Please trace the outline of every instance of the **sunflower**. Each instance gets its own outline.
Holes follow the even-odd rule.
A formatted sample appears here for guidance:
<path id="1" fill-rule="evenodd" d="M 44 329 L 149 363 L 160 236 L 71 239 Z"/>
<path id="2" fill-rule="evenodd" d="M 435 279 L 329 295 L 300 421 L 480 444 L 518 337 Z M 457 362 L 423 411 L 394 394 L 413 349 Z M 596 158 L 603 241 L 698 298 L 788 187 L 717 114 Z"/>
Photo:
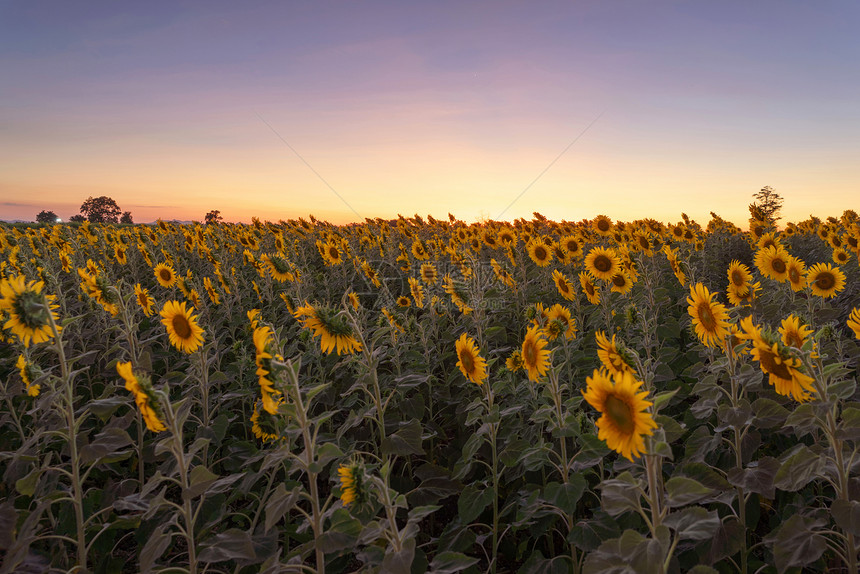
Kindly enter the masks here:
<path id="1" fill-rule="evenodd" d="M 591 276 L 586 272 L 584 271 L 579 273 L 580 284 L 589 302 L 595 305 L 600 303 L 600 294 L 595 285 Z"/>
<path id="2" fill-rule="evenodd" d="M 280 394 L 274 387 L 272 381 L 268 378 L 271 373 L 271 361 L 273 357 L 270 351 L 270 345 L 273 339 L 273 334 L 270 326 L 261 326 L 255 328 L 253 335 L 253 340 L 256 352 L 255 361 L 257 367 L 256 374 L 260 377 L 258 381 L 261 389 L 263 407 L 266 412 L 273 415 L 278 413 L 278 398 Z"/>
<path id="3" fill-rule="evenodd" d="M 252 426 L 252 432 L 256 438 L 260 439 L 264 443 L 273 442 L 279 439 L 286 440 L 286 437 L 282 437 L 277 428 L 278 418 L 264 410 L 262 414 L 258 409 L 256 400 L 255 401 L 250 419 Z M 277 400 L 277 404 L 283 403 L 283 397 Z"/>
<path id="4" fill-rule="evenodd" d="M 767 333 L 761 333 L 751 339 L 753 346 L 750 353 L 758 362 L 763 372 L 769 375 L 769 383 L 774 386 L 777 393 L 784 396 L 792 396 L 799 402 L 805 402 L 811 398 L 811 394 L 816 392 L 812 384 L 815 380 L 801 372 L 801 360 L 796 357 L 785 347 L 778 342 L 769 342 Z"/>
<path id="5" fill-rule="evenodd" d="M 844 248 L 838 247 L 833 250 L 832 254 L 832 258 L 834 262 L 838 265 L 843 265 L 847 263 L 850 259 L 850 255 Z"/>
<path id="6" fill-rule="evenodd" d="M 421 261 L 429 259 L 429 255 L 423 243 L 420 239 L 415 239 L 412 244 L 411 249 L 412 254 L 415 259 Z"/>
<path id="7" fill-rule="evenodd" d="M 215 305 L 220 305 L 220 297 L 215 289 L 210 277 L 204 277 L 204 287 L 211 302 Z"/>
<path id="8" fill-rule="evenodd" d="M 598 215 L 592 222 L 592 226 L 594 230 L 600 235 L 606 237 L 612 234 L 613 229 L 613 225 L 612 221 L 608 216 L 602 215 Z"/>
<path id="9" fill-rule="evenodd" d="M 576 333 L 577 329 L 575 320 L 572 317 L 570 309 L 559 304 L 555 304 L 546 311 L 546 318 L 548 322 L 548 329 L 557 324 L 559 333 L 555 335 L 563 333 L 567 340 L 576 338 Z"/>
<path id="10" fill-rule="evenodd" d="M 571 258 L 580 258 L 583 254 L 583 243 L 581 239 L 574 235 L 567 235 L 560 238 L 559 242 L 567 251 Z"/>
<path id="11" fill-rule="evenodd" d="M 602 415 L 597 421 L 598 438 L 606 441 L 607 446 L 631 461 L 640 456 L 645 449 L 643 436 L 650 436 L 657 427 L 651 414 L 645 410 L 653 403 L 646 400 L 647 391 L 637 392 L 644 383 L 635 379 L 631 372 L 612 374 L 604 370 L 595 370 L 591 377 L 586 378 L 587 388 L 583 393 L 584 399 Z"/>
<path id="12" fill-rule="evenodd" d="M 524 368 L 527 370 L 529 380 L 533 381 L 537 381 L 546 374 L 550 362 L 549 358 L 550 352 L 544 348 L 548 345 L 539 326 L 534 325 L 528 329 L 521 348 L 521 355 Z"/>
<path id="13" fill-rule="evenodd" d="M 117 372 L 125 381 L 125 388 L 133 393 L 136 404 L 148 429 L 153 432 L 160 432 L 166 430 L 160 411 L 157 398 L 151 385 L 149 379 L 143 376 L 139 376 L 134 373 L 130 362 L 118 362 L 116 365 Z"/>
<path id="14" fill-rule="evenodd" d="M 272 255 L 268 254 L 264 254 L 261 258 L 269 274 L 276 280 L 280 282 L 294 281 L 295 277 L 289 262 L 282 257 L 276 254 Z"/>
<path id="15" fill-rule="evenodd" d="M 860 307 L 856 308 L 853 308 L 850 314 L 846 324 L 854 333 L 856 338 L 860 340 Z"/>
<path id="16" fill-rule="evenodd" d="M 811 267 L 808 271 L 806 277 L 807 285 L 811 287 L 812 293 L 823 298 L 828 298 L 834 296 L 845 287 L 846 282 L 846 278 L 843 272 L 837 267 L 832 266 L 827 263 L 820 263 Z"/>
<path id="17" fill-rule="evenodd" d="M 411 300 L 406 296 L 399 296 L 396 302 L 399 307 L 409 307 L 411 304 Z"/>
<path id="18" fill-rule="evenodd" d="M 688 312 L 692 318 L 696 334 L 705 345 L 711 347 L 722 345 L 729 332 L 728 314 L 724 305 L 713 301 L 716 294 L 711 294 L 702 283 L 691 286 L 691 295 L 686 299 L 689 305 Z"/>
<path id="19" fill-rule="evenodd" d="M 609 281 L 621 269 L 621 260 L 613 248 L 593 247 L 585 258 L 585 269 L 593 276 L 598 279 Z"/>
<path id="20" fill-rule="evenodd" d="M 505 366 L 508 370 L 512 372 L 516 372 L 522 369 L 524 365 L 523 366 L 522 352 L 518 349 L 512 352 L 510 356 L 506 360 Z"/>
<path id="21" fill-rule="evenodd" d="M 162 321 L 166 328 L 172 345 L 182 352 L 189 353 L 195 352 L 203 343 L 203 329 L 197 324 L 196 315 L 192 314 L 194 308 L 186 308 L 186 302 L 179 302 L 172 300 L 165 303 L 160 313 Z"/>
<path id="22" fill-rule="evenodd" d="M 788 279 L 788 265 L 790 256 L 786 250 L 778 245 L 772 245 L 765 248 L 759 249 L 756 253 L 754 261 L 762 275 L 780 282 Z"/>
<path id="23" fill-rule="evenodd" d="M 630 276 L 627 272 L 622 270 L 612 276 L 611 281 L 611 291 L 623 294 L 627 293 L 632 289 L 633 283 Z"/>
<path id="24" fill-rule="evenodd" d="M 806 285 L 806 271 L 807 271 L 805 263 L 797 257 L 790 256 L 787 268 L 787 273 L 789 284 L 792 290 L 796 292 L 803 290 Z"/>
<path id="25" fill-rule="evenodd" d="M 336 350 L 338 355 L 345 354 L 351 354 L 362 351 L 362 345 L 355 337 L 352 327 L 342 315 L 326 307 L 310 305 L 306 303 L 295 310 L 294 317 L 306 328 L 312 331 L 313 337 L 320 337 L 321 350 L 328 354 Z"/>
<path id="26" fill-rule="evenodd" d="M 357 295 L 355 292 L 350 292 L 346 295 L 349 301 L 354 310 L 358 310 L 361 304 Z"/>
<path id="27" fill-rule="evenodd" d="M 455 344 L 458 360 L 457 365 L 465 377 L 469 380 L 479 385 L 483 384 L 487 377 L 487 367 L 486 360 L 481 357 L 475 341 L 464 332 Z"/>
<path id="28" fill-rule="evenodd" d="M 619 374 L 625 372 L 634 372 L 634 371 L 624 350 L 616 341 L 616 337 L 613 333 L 611 342 L 603 331 L 596 331 L 595 336 L 598 347 L 597 352 L 598 357 L 605 368 L 614 374 Z"/>
<path id="29" fill-rule="evenodd" d="M 16 364 L 21 378 L 25 385 L 26 389 L 27 395 L 31 397 L 35 397 L 39 395 L 41 385 L 33 384 L 34 374 L 33 366 L 28 362 L 23 354 L 19 354 Z"/>
<path id="30" fill-rule="evenodd" d="M 539 239 L 534 239 L 528 243 L 526 247 L 530 258 L 540 267 L 547 267 L 553 258 L 552 252 L 547 244 Z"/>
<path id="31" fill-rule="evenodd" d="M 745 264 L 741 263 L 737 260 L 732 260 L 727 271 L 727 275 L 730 282 L 730 285 L 738 289 L 745 287 L 752 279 L 752 274 L 749 268 Z"/>
<path id="32" fill-rule="evenodd" d="M 52 303 L 54 296 L 42 294 L 43 281 L 27 281 L 21 275 L 5 279 L 0 282 L 0 307 L 9 317 L 4 326 L 20 339 L 24 346 L 28 347 L 31 341 L 36 344 L 48 341 L 53 338 L 52 319 L 59 332 L 58 318 L 54 310 L 58 307 Z"/>
<path id="33" fill-rule="evenodd" d="M 497 238 L 499 242 L 505 245 L 510 245 L 516 242 L 517 236 L 516 232 L 510 229 L 503 229 L 498 232 Z"/>
<path id="34" fill-rule="evenodd" d="M 154 273 L 157 280 L 163 287 L 168 288 L 173 286 L 177 281 L 177 275 L 174 269 L 170 265 L 163 263 L 159 263 L 154 269 Z"/>
<path id="35" fill-rule="evenodd" d="M 340 498 L 344 506 L 348 506 L 356 502 L 360 502 L 363 497 L 363 485 L 364 479 L 362 470 L 360 464 L 354 462 L 347 465 L 340 465 L 337 471 L 339 479 L 341 491 Z"/>
<path id="36" fill-rule="evenodd" d="M 336 244 L 332 242 L 325 242 L 322 247 L 323 260 L 329 265 L 339 265 L 344 261 L 340 250 Z"/>
<path id="37" fill-rule="evenodd" d="M 424 308 L 424 290 L 420 283 L 417 279 L 411 277 L 407 280 L 410 288 L 410 292 L 417 308 Z"/>
<path id="38" fill-rule="evenodd" d="M 575 299 L 576 295 L 573 284 L 568 279 L 562 272 L 556 269 L 552 274 L 552 278 L 556 286 L 559 293 L 564 299 L 572 301 Z"/>
<path id="39" fill-rule="evenodd" d="M 782 320 L 781 325 L 778 331 L 781 336 L 782 343 L 788 347 L 793 347 L 797 349 L 802 349 L 807 340 L 808 336 L 813 333 L 813 329 L 806 325 L 801 324 L 799 318 L 792 314 Z"/>
<path id="40" fill-rule="evenodd" d="M 149 294 L 148 290 L 137 283 L 134 287 L 135 296 L 138 303 L 147 317 L 151 316 L 153 313 L 152 306 L 155 302 L 153 298 Z"/>

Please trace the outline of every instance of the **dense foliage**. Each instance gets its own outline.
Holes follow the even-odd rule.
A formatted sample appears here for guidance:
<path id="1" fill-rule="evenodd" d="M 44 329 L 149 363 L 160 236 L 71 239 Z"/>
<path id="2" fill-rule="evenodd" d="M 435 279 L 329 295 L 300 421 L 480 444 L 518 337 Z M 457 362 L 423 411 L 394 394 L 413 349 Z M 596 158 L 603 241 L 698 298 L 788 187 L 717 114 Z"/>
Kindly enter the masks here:
<path id="1" fill-rule="evenodd" d="M 720 572 L 857 571 L 860 524 L 860 406 L 856 384 L 860 330 L 857 215 L 848 211 L 839 219 L 803 221 L 778 231 L 756 220 L 746 233 L 715 216 L 705 229 L 687 218 L 668 226 L 653 220 L 554 222 L 545 218 L 476 224 L 416 217 L 339 227 L 315 220 L 197 225 L 118 226 L 97 224 L 0 227 L 2 342 L 0 347 L 0 573 L 24 570 L 219 572 Z"/>

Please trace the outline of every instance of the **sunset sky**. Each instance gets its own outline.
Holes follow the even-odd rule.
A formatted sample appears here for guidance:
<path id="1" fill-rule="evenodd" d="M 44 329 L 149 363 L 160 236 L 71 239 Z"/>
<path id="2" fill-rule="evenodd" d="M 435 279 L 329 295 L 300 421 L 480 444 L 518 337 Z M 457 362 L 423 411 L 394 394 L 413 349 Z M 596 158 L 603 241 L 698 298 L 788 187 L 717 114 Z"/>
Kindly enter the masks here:
<path id="1" fill-rule="evenodd" d="M 252 216 L 274 221 L 309 215 L 337 223 L 404 214 L 511 220 L 537 211 L 555 220 L 578 220 L 602 214 L 622 220 L 650 217 L 666 222 L 679 220 L 681 211 L 706 224 L 710 210 L 744 227 L 753 193 L 768 184 L 784 197 L 786 222 L 860 209 L 860 40 L 860 2 L 727 1 L 427 2 L 200 1 L 150 2 L 8 0 L 0 3 L 0 219 L 32 219 L 44 208 L 70 218 L 88 196 L 110 196 L 139 223 L 162 219 L 201 220 L 207 211 L 218 208 L 227 221 L 249 221 Z"/>

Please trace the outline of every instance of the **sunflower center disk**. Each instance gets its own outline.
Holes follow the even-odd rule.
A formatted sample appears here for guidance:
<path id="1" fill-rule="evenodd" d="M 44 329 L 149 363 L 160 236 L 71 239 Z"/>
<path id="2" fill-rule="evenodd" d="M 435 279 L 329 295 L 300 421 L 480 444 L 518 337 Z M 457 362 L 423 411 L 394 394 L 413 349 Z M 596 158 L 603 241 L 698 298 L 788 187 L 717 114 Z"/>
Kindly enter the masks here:
<path id="1" fill-rule="evenodd" d="M 771 265 L 774 271 L 780 274 L 785 273 L 786 269 L 785 262 L 780 259 L 774 259 Z"/>
<path id="2" fill-rule="evenodd" d="M 731 280 L 733 284 L 737 287 L 742 287 L 745 283 L 743 275 L 735 270 L 732 274 Z"/>
<path id="3" fill-rule="evenodd" d="M 470 373 L 470 374 L 474 372 L 474 366 L 475 368 L 474 362 L 471 356 L 468 352 L 461 353 L 460 360 L 462 365 L 465 372 Z"/>
<path id="4" fill-rule="evenodd" d="M 180 339 L 186 339 L 190 337 L 192 332 L 190 325 L 186 318 L 180 315 L 176 315 L 172 321 L 172 325 L 174 330 Z"/>
<path id="5" fill-rule="evenodd" d="M 831 289 L 835 284 L 835 277 L 827 273 L 821 273 L 815 280 L 815 285 L 820 289 L 825 291 Z"/>
<path id="6" fill-rule="evenodd" d="M 781 379 L 790 381 L 793 377 L 791 372 L 784 362 L 777 364 L 775 360 L 777 355 L 771 351 L 762 350 L 759 355 L 759 361 L 763 368 L 769 373 Z"/>
<path id="7" fill-rule="evenodd" d="M 706 302 L 701 302 L 698 308 L 698 314 L 702 327 L 709 332 L 715 330 L 716 326 L 716 320 L 711 310 L 710 305 Z"/>
<path id="8" fill-rule="evenodd" d="M 633 433 L 635 426 L 634 416 L 629 404 L 624 400 L 613 395 L 609 395 L 606 399 L 605 404 L 605 413 L 611 420 L 616 427 L 623 433 L 628 435 Z"/>
<path id="9" fill-rule="evenodd" d="M 532 365 L 536 363 L 536 348 L 532 342 L 528 342 L 523 349 L 523 357 L 525 364 Z"/>
<path id="10" fill-rule="evenodd" d="M 593 265 L 596 269 L 601 272 L 608 272 L 612 267 L 612 263 L 608 257 L 604 256 L 599 256 L 594 259 Z"/>

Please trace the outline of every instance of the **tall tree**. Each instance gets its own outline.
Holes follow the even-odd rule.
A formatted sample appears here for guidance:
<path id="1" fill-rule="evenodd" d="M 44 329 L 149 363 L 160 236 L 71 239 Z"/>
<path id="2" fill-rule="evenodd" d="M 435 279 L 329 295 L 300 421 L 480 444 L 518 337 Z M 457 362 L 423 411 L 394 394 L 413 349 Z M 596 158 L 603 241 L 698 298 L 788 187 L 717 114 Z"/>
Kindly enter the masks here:
<path id="1" fill-rule="evenodd" d="M 80 211 L 90 222 L 97 223 L 111 223 L 115 224 L 119 222 L 119 217 L 122 211 L 115 201 L 111 198 L 106 196 L 101 196 L 96 198 L 90 197 L 82 204 Z"/>
<path id="2" fill-rule="evenodd" d="M 208 212 L 205 216 L 205 224 L 209 225 L 210 224 L 216 224 L 222 222 L 224 218 L 220 214 L 220 210 L 213 210 Z"/>
<path id="3" fill-rule="evenodd" d="M 36 221 L 40 223 L 55 223 L 59 219 L 56 213 L 52 211 L 46 210 L 42 210 L 36 217 Z"/>
<path id="4" fill-rule="evenodd" d="M 764 216 L 772 226 L 781 218 L 779 215 L 784 199 L 770 186 L 765 186 L 753 196 L 756 201 L 750 206 L 752 211 L 753 205 Z"/>
<path id="5" fill-rule="evenodd" d="M 130 211 L 124 211 L 120 219 L 120 223 L 125 224 L 133 224 L 133 220 L 132 215 Z"/>

